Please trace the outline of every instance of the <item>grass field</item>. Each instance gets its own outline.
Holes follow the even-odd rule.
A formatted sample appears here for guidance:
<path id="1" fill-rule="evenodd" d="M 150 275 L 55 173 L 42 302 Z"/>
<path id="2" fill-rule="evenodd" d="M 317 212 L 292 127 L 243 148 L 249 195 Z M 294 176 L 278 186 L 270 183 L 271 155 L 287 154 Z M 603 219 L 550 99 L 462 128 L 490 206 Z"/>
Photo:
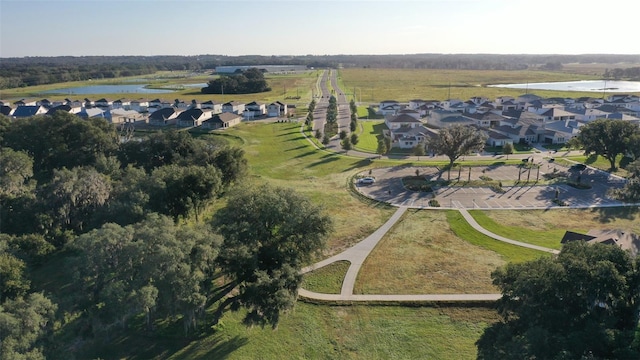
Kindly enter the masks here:
<path id="1" fill-rule="evenodd" d="M 449 227 L 446 211 L 413 211 L 409 210 L 403 217 L 387 234 L 365 261 L 356 281 L 355 293 L 374 294 L 491 293 L 499 291 L 491 284 L 490 274 L 498 267 L 505 264 L 505 260 L 497 253 L 472 244 L 457 236 Z"/>
<path id="2" fill-rule="evenodd" d="M 350 265 L 349 261 L 338 261 L 304 275 L 302 286 L 303 288 L 314 292 L 330 294 L 339 294 L 342 286 L 343 280 Z"/>
<path id="3" fill-rule="evenodd" d="M 501 71 L 485 70 L 481 71 L 465 70 L 411 69 L 375 69 L 347 68 L 340 70 L 340 76 L 347 89 L 356 89 L 356 93 L 360 92 L 359 101 L 365 104 L 378 103 L 383 100 L 391 99 L 403 102 L 407 102 L 412 99 L 431 99 L 442 100 L 450 98 L 455 98 L 466 100 L 474 96 L 484 96 L 491 99 L 501 96 L 518 96 L 525 93 L 525 89 L 513 89 L 486 87 L 491 84 L 561 81 L 588 80 L 600 77 L 587 71 L 561 72 L 540 71 L 536 70 L 512 71 Z M 563 97 L 600 96 L 590 92 L 576 92 L 535 90 L 535 94 L 544 97 Z"/>
<path id="4" fill-rule="evenodd" d="M 359 123 L 363 130 L 359 137 L 359 141 L 354 149 L 366 152 L 376 153 L 378 142 L 382 137 L 382 128 L 386 128 L 386 125 L 384 125 L 384 121 L 376 120 L 359 120 Z"/>
<path id="5" fill-rule="evenodd" d="M 145 99 L 150 100 L 156 98 L 172 101 L 176 99 L 187 101 L 194 99 L 198 101 L 212 100 L 216 103 L 222 103 L 234 100 L 243 102 L 258 101 L 267 103 L 278 100 L 304 108 L 311 101 L 312 89 L 320 72 L 316 70 L 303 73 L 281 75 L 277 74 L 268 74 L 264 76 L 272 90 L 268 92 L 253 94 L 228 94 L 222 95 L 202 94 L 199 88 L 185 87 L 169 93 L 142 94 L 126 93 L 82 94 L 73 95 L 65 94 L 40 94 L 43 91 L 61 88 L 99 85 L 137 84 L 135 83 L 149 84 L 149 88 L 178 88 L 185 84 L 206 83 L 217 76 L 202 74 L 193 77 L 185 72 L 160 72 L 155 74 L 125 78 L 61 83 L 12 89 L 5 89 L 1 91 L 3 99 L 38 99 L 46 98 L 53 101 L 66 98 L 79 99 L 89 98 L 95 100 L 103 97 L 111 100 L 122 99 Z M 286 99 L 295 97 L 300 97 L 300 99 Z"/>

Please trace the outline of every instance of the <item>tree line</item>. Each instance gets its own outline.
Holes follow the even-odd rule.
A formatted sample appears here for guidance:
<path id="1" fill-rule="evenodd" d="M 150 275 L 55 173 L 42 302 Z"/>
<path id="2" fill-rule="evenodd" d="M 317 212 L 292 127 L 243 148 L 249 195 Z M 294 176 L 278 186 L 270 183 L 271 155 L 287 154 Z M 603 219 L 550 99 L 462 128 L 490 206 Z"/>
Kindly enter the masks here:
<path id="1" fill-rule="evenodd" d="M 71 350 L 77 356 L 93 346 L 106 346 L 124 330 L 152 334 L 181 322 L 184 336 L 212 327 L 226 312 L 245 309 L 245 324 L 277 327 L 281 313 L 293 307 L 301 279 L 299 269 L 321 250 L 331 229 L 331 219 L 306 198 L 288 189 L 246 183 L 248 168 L 243 151 L 213 136 L 194 137 L 189 132 L 172 130 L 147 134 L 122 143 L 115 129 L 103 119 L 81 119 L 72 114 L 58 112 L 14 121 L 0 116 L 0 340 L 0 358 L 66 358 Z M 55 269 L 44 275 L 48 281 L 64 281 L 64 289 L 44 289 L 42 280 L 31 276 L 46 268 Z M 74 344 L 85 344 L 74 351 Z"/>
<path id="2" fill-rule="evenodd" d="M 202 88 L 200 92 L 207 94 L 245 94 L 265 92 L 271 90 L 266 80 L 262 71 L 256 68 L 251 68 L 244 71 L 240 70 L 234 75 L 222 75 L 220 78 L 209 81 L 207 86 Z"/>
<path id="3" fill-rule="evenodd" d="M 603 75 L 604 79 L 611 79 L 618 80 L 623 79 L 636 80 L 640 80 L 640 67 L 631 67 L 629 68 L 620 68 L 606 69 Z"/>
<path id="4" fill-rule="evenodd" d="M 406 55 L 312 55 L 290 56 L 262 56 L 256 55 L 236 56 L 214 55 L 182 56 L 83 56 L 3 58 L 0 64 L 0 89 L 83 80 L 145 75 L 160 71 L 212 71 L 216 66 L 227 65 L 242 65 L 246 66 L 267 64 L 278 65 L 306 65 L 311 68 L 335 68 L 339 67 L 445 69 L 490 70 L 521 70 L 534 68 L 559 69 L 563 63 L 640 63 L 640 55 L 618 55 L 596 54 L 569 55 L 489 54 L 408 54 Z M 637 70 L 623 69 L 611 69 L 604 74 L 608 78 L 615 78 L 619 76 L 626 78 L 637 78 Z"/>

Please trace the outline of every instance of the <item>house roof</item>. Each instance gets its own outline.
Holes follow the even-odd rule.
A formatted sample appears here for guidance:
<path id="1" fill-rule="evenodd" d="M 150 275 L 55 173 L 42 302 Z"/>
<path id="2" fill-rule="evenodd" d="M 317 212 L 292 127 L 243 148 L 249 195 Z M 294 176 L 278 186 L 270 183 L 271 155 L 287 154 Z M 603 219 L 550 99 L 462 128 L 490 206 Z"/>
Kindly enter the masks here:
<path id="1" fill-rule="evenodd" d="M 6 105 L 1 105 L 0 108 L 0 112 L 2 115 L 6 115 L 8 116 L 11 112 L 12 108 Z"/>
<path id="2" fill-rule="evenodd" d="M 25 106 L 20 106 L 15 109 L 13 114 L 12 115 L 12 116 L 17 117 L 28 117 L 36 115 L 39 110 L 40 110 L 41 106 L 37 105 L 23 105 Z"/>
<path id="3" fill-rule="evenodd" d="M 396 116 L 391 116 L 387 118 L 387 122 L 392 123 L 421 123 L 421 121 L 416 119 L 413 117 L 409 115 L 405 114 L 401 114 Z"/>
<path id="4" fill-rule="evenodd" d="M 599 243 L 611 245 L 615 245 L 621 248 L 621 249 L 629 251 L 633 256 L 637 256 L 640 249 L 640 237 L 634 233 L 621 229 L 607 229 L 603 230 L 595 229 L 591 229 L 587 234 L 583 234 L 567 231 L 560 242 L 565 243 L 571 241 L 583 240 L 589 243 Z"/>
<path id="5" fill-rule="evenodd" d="M 183 120 L 187 120 L 187 121 L 199 119 L 203 114 L 204 113 L 202 109 L 197 108 L 193 108 L 182 112 L 176 117 L 179 121 Z"/>
<path id="6" fill-rule="evenodd" d="M 47 111 L 46 115 L 51 115 L 58 111 L 70 112 L 71 110 L 71 106 L 67 104 L 62 104 L 64 105 L 59 105 L 51 108 Z"/>
<path id="7" fill-rule="evenodd" d="M 245 105 L 250 106 L 259 106 L 264 105 L 264 103 L 256 101 L 253 101 Z"/>
<path id="8" fill-rule="evenodd" d="M 231 102 L 227 102 L 222 105 L 224 106 L 235 106 L 244 105 L 244 103 L 237 101 L 229 101 Z"/>
<path id="9" fill-rule="evenodd" d="M 211 122 L 214 123 L 227 123 L 239 118 L 241 118 L 241 116 L 236 114 L 230 113 L 220 113 L 222 114 L 217 114 L 212 117 L 212 118 L 205 121 L 205 123 Z"/>
<path id="10" fill-rule="evenodd" d="M 174 107 L 166 107 L 168 108 L 163 108 L 155 111 L 149 116 L 149 120 L 161 120 L 163 121 L 171 117 L 178 112 L 177 111 Z"/>

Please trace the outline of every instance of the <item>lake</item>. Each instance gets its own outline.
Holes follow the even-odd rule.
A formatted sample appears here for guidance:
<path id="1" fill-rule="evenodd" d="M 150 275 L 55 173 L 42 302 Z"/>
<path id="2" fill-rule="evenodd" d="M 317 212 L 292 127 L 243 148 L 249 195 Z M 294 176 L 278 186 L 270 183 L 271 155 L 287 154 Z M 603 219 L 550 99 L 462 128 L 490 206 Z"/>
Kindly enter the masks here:
<path id="1" fill-rule="evenodd" d="M 520 89 L 546 90 L 569 91 L 600 92 L 619 92 L 623 93 L 632 92 L 640 92 L 640 82 L 636 81 L 590 80 L 585 80 L 581 81 L 553 82 L 535 83 L 505 84 L 487 85 L 491 87 L 509 88 Z"/>
<path id="2" fill-rule="evenodd" d="M 42 94 L 70 94 L 74 95 L 87 94 L 104 94 L 127 93 L 170 93 L 176 91 L 169 89 L 155 89 L 145 88 L 146 84 L 135 84 L 131 85 L 96 85 L 77 87 L 62 88 L 49 90 L 40 92 Z"/>

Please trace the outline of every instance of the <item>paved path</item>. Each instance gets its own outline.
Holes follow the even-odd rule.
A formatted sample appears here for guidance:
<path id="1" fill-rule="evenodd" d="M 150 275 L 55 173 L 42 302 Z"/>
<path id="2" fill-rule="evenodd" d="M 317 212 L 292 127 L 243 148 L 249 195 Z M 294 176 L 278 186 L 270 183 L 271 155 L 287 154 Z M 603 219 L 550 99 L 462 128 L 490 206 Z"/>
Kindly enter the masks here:
<path id="1" fill-rule="evenodd" d="M 496 240 L 500 241 L 514 245 L 554 254 L 559 254 L 559 250 L 544 247 L 509 239 L 493 233 L 480 226 L 476 221 L 469 213 L 465 208 L 459 206 L 459 211 L 468 223 L 476 230 Z"/>

